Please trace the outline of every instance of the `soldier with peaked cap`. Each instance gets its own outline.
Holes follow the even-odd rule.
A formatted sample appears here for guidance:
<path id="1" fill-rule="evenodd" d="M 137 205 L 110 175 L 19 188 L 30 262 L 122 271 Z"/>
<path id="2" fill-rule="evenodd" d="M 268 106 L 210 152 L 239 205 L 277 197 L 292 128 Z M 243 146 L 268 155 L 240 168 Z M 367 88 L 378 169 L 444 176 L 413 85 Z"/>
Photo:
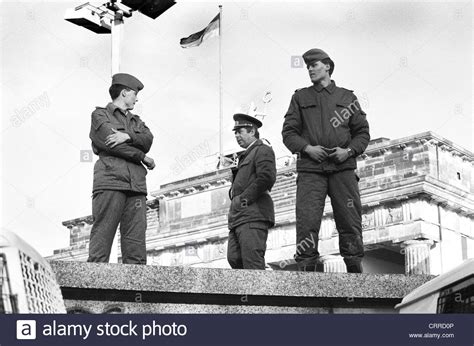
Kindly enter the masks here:
<path id="1" fill-rule="evenodd" d="M 122 263 L 141 264 L 146 264 L 145 234 L 146 230 L 146 197 L 147 193 L 146 180 L 147 169 L 153 169 L 155 165 L 154 160 L 146 155 L 150 150 L 153 140 L 153 136 L 149 129 L 138 115 L 131 113 L 137 100 L 137 94 L 145 86 L 135 77 L 125 73 L 118 73 L 113 76 L 109 91 L 112 101 L 104 107 L 98 107 L 92 112 L 90 134 L 93 150 L 99 157 L 94 167 L 92 211 L 93 217 L 93 224 L 90 237 L 88 262 L 108 262 L 112 244 L 118 225 L 120 224 Z"/>
<path id="2" fill-rule="evenodd" d="M 272 148 L 261 141 L 258 129 L 263 125 L 257 118 L 244 114 L 234 114 L 235 125 L 233 129 L 238 145 L 245 149 L 238 157 L 238 165 L 232 169 L 233 178 L 229 194 L 231 202 L 228 218 L 228 225 L 229 231 L 227 258 L 230 265 L 233 269 L 265 269 L 265 260 L 266 242 L 269 228 L 274 226 L 274 207 L 270 192 L 276 180 L 276 168 L 274 152 Z"/>
<path id="3" fill-rule="evenodd" d="M 312 271 L 317 268 L 319 254 L 318 249 L 318 237 L 323 214 L 326 196 L 330 197 L 337 230 L 339 234 L 339 250 L 349 272 L 362 272 L 362 260 L 364 253 L 361 220 L 361 203 L 358 185 L 358 177 L 355 172 L 356 166 L 356 157 L 364 152 L 370 139 L 368 123 L 364 112 L 352 91 L 337 86 L 331 78 L 334 68 L 334 63 L 322 49 L 311 49 L 302 55 L 307 66 L 312 86 L 297 90 L 293 96 L 284 121 L 282 133 L 284 143 L 291 152 L 298 155 L 297 166 L 298 177 L 297 182 L 296 211 L 297 250 L 295 257 L 299 270 Z"/>

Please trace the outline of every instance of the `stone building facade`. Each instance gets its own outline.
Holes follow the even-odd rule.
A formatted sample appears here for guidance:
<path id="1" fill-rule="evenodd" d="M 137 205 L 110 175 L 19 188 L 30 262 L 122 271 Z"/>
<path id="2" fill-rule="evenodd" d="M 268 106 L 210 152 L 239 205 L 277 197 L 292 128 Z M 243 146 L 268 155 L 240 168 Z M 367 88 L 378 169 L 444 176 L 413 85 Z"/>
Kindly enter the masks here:
<path id="1" fill-rule="evenodd" d="M 427 132 L 395 140 L 382 138 L 371 141 L 365 153 L 358 158 L 358 173 L 363 209 L 363 236 L 366 255 L 363 262 L 365 272 L 374 273 L 441 274 L 459 264 L 465 259 L 474 257 L 474 178 L 472 173 L 473 153 L 432 132 Z M 227 236 L 227 213 L 230 202 L 228 196 L 231 174 L 229 168 L 162 185 L 159 190 L 152 193 L 153 199 L 148 202 L 148 214 L 147 243 L 148 263 L 152 265 L 229 268 L 226 258 Z M 275 204 L 276 226 L 269 231 L 266 258 L 269 269 L 278 270 L 295 270 L 293 257 L 296 248 L 295 220 L 296 164 L 289 160 L 286 166 L 278 170 L 277 181 L 271 193 Z M 346 269 L 339 254 L 337 233 L 329 200 L 327 200 L 320 235 L 319 247 L 325 272 L 342 272 Z M 49 259 L 85 261 L 92 218 L 88 216 L 63 222 L 70 233 L 70 246 L 56 251 Z"/>

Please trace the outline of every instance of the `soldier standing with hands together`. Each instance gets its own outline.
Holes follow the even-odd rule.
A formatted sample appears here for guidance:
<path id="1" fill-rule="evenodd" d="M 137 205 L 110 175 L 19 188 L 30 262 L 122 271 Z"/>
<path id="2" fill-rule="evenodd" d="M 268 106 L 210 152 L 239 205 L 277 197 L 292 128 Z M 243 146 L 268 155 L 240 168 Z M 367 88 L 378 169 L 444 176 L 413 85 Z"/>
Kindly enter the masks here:
<path id="1" fill-rule="evenodd" d="M 361 273 L 364 252 L 362 236 L 361 205 L 358 183 L 359 179 L 355 172 L 356 166 L 356 157 L 364 152 L 370 139 L 369 128 L 366 115 L 352 91 L 337 86 L 331 78 L 334 68 L 334 63 L 322 49 L 312 49 L 303 54 L 303 58 L 306 63 L 312 86 L 297 90 L 293 96 L 284 121 L 282 133 L 284 143 L 291 152 L 298 155 L 297 168 L 296 224 L 297 238 L 297 251 L 295 258 L 300 271 L 314 271 L 319 260 L 318 239 L 324 208 L 326 196 L 330 197 L 339 238 L 339 248 L 348 272 Z M 312 244 L 315 246 L 302 246 Z"/>

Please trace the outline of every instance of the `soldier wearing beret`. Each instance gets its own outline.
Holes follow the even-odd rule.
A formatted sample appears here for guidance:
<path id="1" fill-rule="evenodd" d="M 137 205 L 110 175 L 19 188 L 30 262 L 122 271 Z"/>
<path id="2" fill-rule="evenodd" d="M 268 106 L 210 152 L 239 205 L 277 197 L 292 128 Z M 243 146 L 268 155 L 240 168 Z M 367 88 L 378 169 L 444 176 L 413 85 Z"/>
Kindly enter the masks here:
<path id="1" fill-rule="evenodd" d="M 245 149 L 238 157 L 238 165 L 232 169 L 233 178 L 229 194 L 231 202 L 228 218 L 229 233 L 227 258 L 230 265 L 233 269 L 265 269 L 265 260 L 266 242 L 269 228 L 274 226 L 274 207 L 270 192 L 276 180 L 276 168 L 274 150 L 260 140 L 258 129 L 263 125 L 257 118 L 244 114 L 234 114 L 235 125 L 233 129 L 238 145 Z"/>
<path id="2" fill-rule="evenodd" d="M 295 257 L 299 270 L 312 271 L 318 268 L 318 238 L 326 197 L 330 197 L 337 230 L 339 234 L 339 250 L 349 272 L 362 272 L 362 259 L 364 255 L 361 220 L 361 204 L 358 186 L 358 177 L 355 172 L 356 166 L 356 157 L 364 152 L 370 139 L 368 121 L 353 91 L 337 86 L 331 78 L 334 68 L 334 63 L 326 53 L 320 49 L 311 49 L 303 55 L 313 85 L 296 91 L 292 97 L 290 105 L 285 117 L 282 133 L 284 143 L 289 150 L 298 156 L 297 165 L 296 227 L 297 235 L 297 252 Z"/>
<path id="3" fill-rule="evenodd" d="M 122 263 L 146 264 L 145 232 L 146 228 L 146 179 L 147 169 L 153 169 L 155 165 L 154 160 L 146 155 L 149 151 L 153 140 L 153 136 L 149 129 L 138 115 L 131 113 L 137 100 L 137 93 L 145 87 L 138 79 L 131 75 L 123 73 L 118 73 L 113 76 L 109 91 L 112 101 L 104 107 L 98 107 L 92 112 L 90 134 L 93 150 L 99 157 L 94 167 L 92 207 L 93 223 L 90 238 L 88 262 L 108 262 L 112 244 L 118 225 L 120 224 Z"/>

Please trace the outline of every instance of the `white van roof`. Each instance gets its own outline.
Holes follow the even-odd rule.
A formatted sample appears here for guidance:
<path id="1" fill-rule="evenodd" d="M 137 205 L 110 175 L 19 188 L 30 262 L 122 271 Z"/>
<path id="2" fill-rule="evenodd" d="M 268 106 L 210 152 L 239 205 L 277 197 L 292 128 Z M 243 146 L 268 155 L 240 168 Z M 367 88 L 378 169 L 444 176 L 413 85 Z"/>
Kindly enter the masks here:
<path id="1" fill-rule="evenodd" d="M 447 272 L 433 279 L 419 287 L 414 290 L 404 297 L 401 303 L 395 306 L 396 310 L 406 306 L 411 304 L 428 296 L 439 291 L 445 287 L 452 285 L 454 283 L 470 276 L 474 276 L 474 258 L 468 259 L 458 266 Z"/>
<path id="2" fill-rule="evenodd" d="M 3 252 L 1 248 L 15 248 L 21 251 L 31 257 L 35 261 L 43 265 L 48 268 L 50 268 L 49 263 L 31 246 L 24 240 L 19 236 L 11 231 L 1 230 L 0 233 L 0 252 Z"/>

